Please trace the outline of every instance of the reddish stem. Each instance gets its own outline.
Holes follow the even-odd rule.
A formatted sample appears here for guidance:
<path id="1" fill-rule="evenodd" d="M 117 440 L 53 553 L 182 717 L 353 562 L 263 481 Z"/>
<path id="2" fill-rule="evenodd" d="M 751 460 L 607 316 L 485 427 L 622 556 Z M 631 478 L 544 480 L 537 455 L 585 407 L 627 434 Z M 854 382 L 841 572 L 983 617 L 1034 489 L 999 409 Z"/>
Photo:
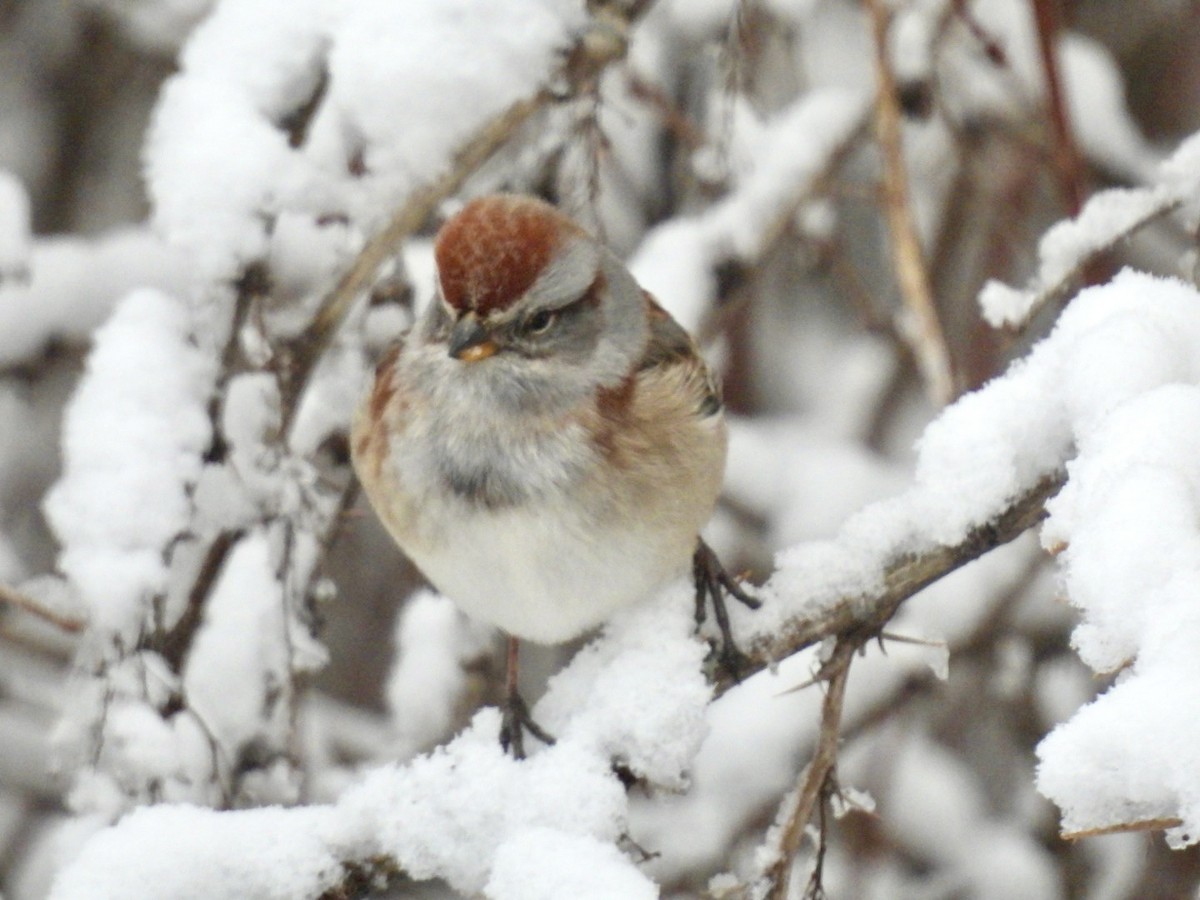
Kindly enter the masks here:
<path id="1" fill-rule="evenodd" d="M 1059 69 L 1056 48 L 1061 22 L 1058 0 L 1031 0 L 1035 17 L 1039 49 L 1045 78 L 1053 145 L 1052 150 L 1054 164 L 1070 215 L 1075 217 L 1080 212 L 1085 198 L 1083 162 L 1074 139 Z"/>

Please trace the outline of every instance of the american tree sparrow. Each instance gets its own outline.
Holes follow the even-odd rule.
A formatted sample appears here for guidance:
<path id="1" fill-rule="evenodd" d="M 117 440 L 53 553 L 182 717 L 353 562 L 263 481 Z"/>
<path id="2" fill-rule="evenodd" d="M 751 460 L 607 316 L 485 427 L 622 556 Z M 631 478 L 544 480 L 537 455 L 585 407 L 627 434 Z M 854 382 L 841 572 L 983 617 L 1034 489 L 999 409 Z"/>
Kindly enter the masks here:
<path id="1" fill-rule="evenodd" d="M 434 586 L 471 616 L 493 624 L 509 634 L 509 692 L 500 739 L 520 757 L 524 728 L 546 741 L 516 692 L 516 638 L 551 644 L 573 639 L 681 574 L 691 558 L 697 586 L 697 619 L 702 620 L 705 595 L 712 597 L 722 629 L 724 661 L 735 659 L 720 589 L 753 606 L 757 605 L 723 569 L 698 537 L 715 504 L 722 480 L 727 438 L 718 387 L 688 334 L 637 283 L 619 259 L 573 221 L 539 199 L 499 194 L 473 201 L 446 223 L 436 239 L 437 295 L 407 335 L 384 355 L 352 428 L 352 459 L 366 494 L 391 535 Z"/>

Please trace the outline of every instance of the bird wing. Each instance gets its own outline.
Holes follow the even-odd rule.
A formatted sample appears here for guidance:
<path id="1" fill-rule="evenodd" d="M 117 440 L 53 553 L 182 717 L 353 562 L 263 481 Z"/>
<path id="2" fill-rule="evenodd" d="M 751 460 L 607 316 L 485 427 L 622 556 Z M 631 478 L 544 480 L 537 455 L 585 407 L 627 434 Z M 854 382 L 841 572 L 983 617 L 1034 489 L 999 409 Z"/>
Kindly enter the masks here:
<path id="1" fill-rule="evenodd" d="M 650 327 L 650 337 L 644 354 L 637 367 L 638 372 L 684 366 L 683 389 L 696 396 L 696 411 L 702 417 L 717 415 L 723 408 L 720 387 L 700 353 L 692 337 L 655 299 L 649 292 L 644 292 Z"/>

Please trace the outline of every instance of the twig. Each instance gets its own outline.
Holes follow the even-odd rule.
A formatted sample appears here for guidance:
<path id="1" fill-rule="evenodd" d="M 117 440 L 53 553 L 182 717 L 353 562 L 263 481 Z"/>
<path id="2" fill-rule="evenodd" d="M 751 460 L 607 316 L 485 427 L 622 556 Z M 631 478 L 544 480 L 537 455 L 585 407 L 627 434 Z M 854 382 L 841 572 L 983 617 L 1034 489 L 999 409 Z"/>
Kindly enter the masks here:
<path id="1" fill-rule="evenodd" d="M 925 587 L 989 551 L 1014 539 L 1044 518 L 1046 501 L 1061 489 L 1066 475 L 1060 472 L 1043 479 L 1022 496 L 1015 498 L 1010 506 L 993 521 L 974 529 L 956 544 L 930 547 L 918 553 L 895 560 L 882 573 L 880 591 L 868 596 L 844 597 L 815 617 L 800 616 L 784 622 L 769 635 L 759 637 L 746 650 L 747 657 L 741 675 L 745 678 L 829 637 L 868 639 L 879 632 L 902 604 Z M 713 680 L 718 697 L 736 684 L 727 676 L 718 673 Z"/>
<path id="2" fill-rule="evenodd" d="M 650 108 L 654 112 L 665 129 L 688 150 L 694 150 L 704 146 L 706 139 L 700 127 L 684 112 L 678 106 L 661 86 L 652 82 L 637 72 L 630 69 L 626 77 L 627 87 L 632 97 Z"/>
<path id="3" fill-rule="evenodd" d="M 1085 195 L 1083 164 L 1071 127 L 1058 66 L 1056 42 L 1060 28 L 1058 0 L 1032 0 L 1035 17 L 1039 52 L 1045 79 L 1053 144 L 1052 157 L 1059 181 L 1071 216 L 1077 215 L 1082 207 Z"/>
<path id="4" fill-rule="evenodd" d="M 1153 831 L 1161 831 L 1178 827 L 1183 824 L 1183 820 L 1176 817 L 1164 817 L 1091 828 L 1061 833 L 1062 840 L 1073 841 L 1086 838 L 1122 833 L 1131 833 Z"/>
<path id="5" fill-rule="evenodd" d="M 765 874 L 772 881 L 768 896 L 772 900 L 787 900 L 794 860 L 800 849 L 806 829 L 835 769 L 846 686 L 853 654 L 861 644 L 857 641 L 839 641 L 832 657 L 823 668 L 823 673 L 829 680 L 822 706 L 820 734 L 813 758 L 805 769 L 804 778 L 780 839 L 778 858 Z"/>
<path id="6" fill-rule="evenodd" d="M 0 584 L 0 603 L 18 608 L 54 625 L 64 631 L 71 633 L 80 632 L 86 624 L 84 621 L 64 616 L 44 606 L 33 599 L 8 586 Z"/>
<path id="7" fill-rule="evenodd" d="M 877 85 L 875 108 L 876 131 L 883 162 L 883 199 L 895 272 L 909 321 L 901 323 L 900 331 L 911 344 L 931 399 L 941 407 L 954 397 L 955 388 L 949 352 L 933 299 L 931 283 L 912 212 L 902 148 L 902 115 L 896 81 L 888 57 L 887 41 L 890 19 L 884 0 L 867 0 L 874 38 L 874 57 Z"/>
<path id="8" fill-rule="evenodd" d="M 968 31 L 982 47 L 989 60 L 997 66 L 1008 66 L 1007 54 L 998 40 L 992 36 L 977 18 L 967 4 L 966 0 L 953 0 L 950 11 L 955 16 L 965 25 Z"/>

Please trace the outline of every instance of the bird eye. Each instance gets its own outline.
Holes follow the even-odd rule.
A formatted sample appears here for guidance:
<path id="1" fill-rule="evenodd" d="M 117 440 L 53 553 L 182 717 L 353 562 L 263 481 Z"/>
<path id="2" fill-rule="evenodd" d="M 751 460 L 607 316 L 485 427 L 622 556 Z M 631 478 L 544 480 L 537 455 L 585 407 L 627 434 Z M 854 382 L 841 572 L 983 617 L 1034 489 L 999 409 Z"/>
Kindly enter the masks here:
<path id="1" fill-rule="evenodd" d="M 549 330 L 554 323 L 557 317 L 557 313 L 552 310 L 543 309 L 536 312 L 528 318 L 525 324 L 525 331 L 530 334 L 542 334 Z"/>

